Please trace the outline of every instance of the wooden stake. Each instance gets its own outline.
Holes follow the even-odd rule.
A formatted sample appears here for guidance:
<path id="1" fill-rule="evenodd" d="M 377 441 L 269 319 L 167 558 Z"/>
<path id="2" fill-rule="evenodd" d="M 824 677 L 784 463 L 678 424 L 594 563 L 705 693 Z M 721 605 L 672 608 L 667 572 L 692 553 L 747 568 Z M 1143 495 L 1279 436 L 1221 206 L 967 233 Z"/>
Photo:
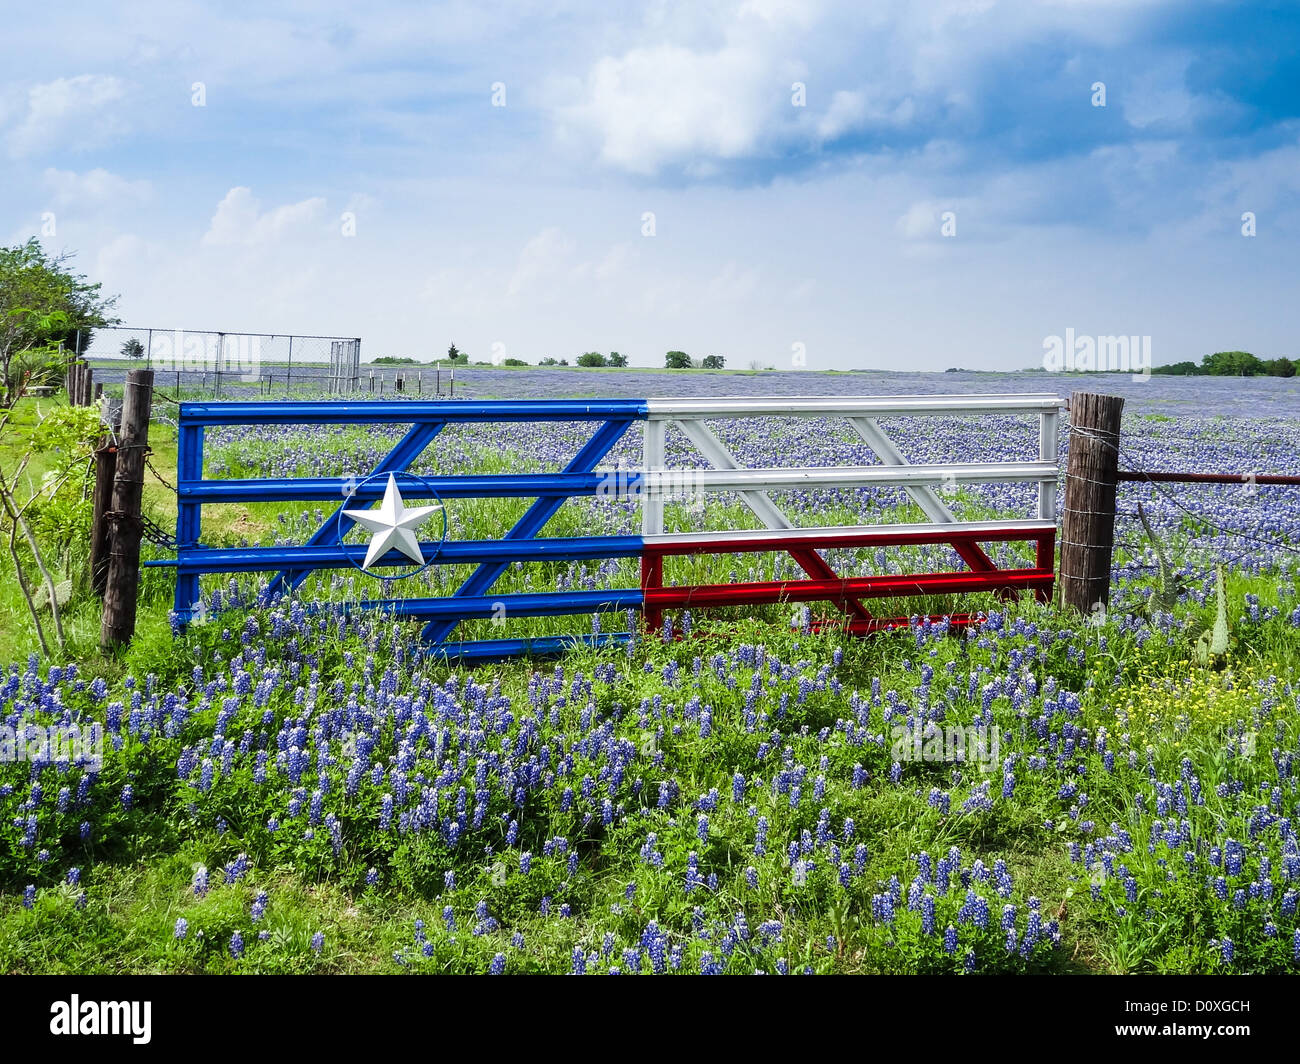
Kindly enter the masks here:
<path id="1" fill-rule="evenodd" d="M 1060 580 L 1063 603 L 1088 614 L 1108 604 L 1110 572 L 1113 547 L 1121 418 L 1124 398 L 1076 391 L 1069 402 L 1070 436 L 1061 547 Z"/>
<path id="2" fill-rule="evenodd" d="M 111 507 L 116 466 L 116 450 L 104 440 L 95 452 L 95 478 L 92 502 L 91 584 L 93 592 L 100 597 L 104 595 L 108 571 L 109 527 L 106 515 Z"/>
<path id="3" fill-rule="evenodd" d="M 107 515 L 109 526 L 109 552 L 100 646 L 107 651 L 128 643 L 134 634 L 139 577 L 139 557 L 142 528 L 140 523 L 141 501 L 154 375 L 152 370 L 136 370 L 129 373 L 125 384 L 120 437 L 113 484 L 112 507 Z"/>

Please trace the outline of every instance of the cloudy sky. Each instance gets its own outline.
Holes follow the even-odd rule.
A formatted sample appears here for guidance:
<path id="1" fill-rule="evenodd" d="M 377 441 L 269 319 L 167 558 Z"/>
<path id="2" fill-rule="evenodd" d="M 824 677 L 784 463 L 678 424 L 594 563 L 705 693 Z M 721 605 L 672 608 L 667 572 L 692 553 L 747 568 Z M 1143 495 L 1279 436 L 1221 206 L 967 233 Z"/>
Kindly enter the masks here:
<path id="1" fill-rule="evenodd" d="M 79 267 L 119 294 L 123 321 L 143 326 L 361 335 L 364 353 L 433 357 L 453 341 L 476 356 L 559 357 L 616 348 L 638 365 L 659 365 L 669 347 L 786 367 L 801 355 L 806 368 L 1021 368 L 1042 363 L 1045 338 L 1063 333 L 1149 335 L 1156 364 L 1238 347 L 1266 356 L 1300 354 L 1300 12 L 1294 4 L 1119 0 L 876 2 L 527 3 L 316 0 L 68 1 L 7 11 L 0 75 L 0 239 L 11 244 L 38 234 L 51 250 L 76 250 Z"/>

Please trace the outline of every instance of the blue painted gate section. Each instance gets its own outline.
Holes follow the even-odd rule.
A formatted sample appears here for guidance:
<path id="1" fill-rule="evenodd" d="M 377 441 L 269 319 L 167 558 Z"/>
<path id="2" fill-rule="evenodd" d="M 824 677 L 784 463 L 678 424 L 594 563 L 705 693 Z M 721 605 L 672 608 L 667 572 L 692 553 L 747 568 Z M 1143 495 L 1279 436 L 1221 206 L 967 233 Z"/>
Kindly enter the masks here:
<path id="1" fill-rule="evenodd" d="M 449 642 L 460 621 L 495 616 L 553 616 L 642 607 L 641 588 L 491 595 L 490 590 L 512 562 L 579 560 L 642 556 L 641 536 L 539 538 L 539 534 L 568 497 L 598 494 L 608 477 L 594 470 L 635 421 L 648 417 L 646 400 L 589 400 L 465 401 L 428 401 L 180 403 L 175 615 L 181 627 L 189 623 L 200 600 L 200 576 L 236 572 L 273 572 L 269 593 L 289 593 L 317 570 L 350 568 L 365 556 L 365 545 L 344 545 L 342 538 L 354 522 L 340 511 L 363 507 L 383 496 L 385 474 L 407 472 L 448 423 L 592 422 L 593 435 L 560 473 L 421 476 L 415 479 L 442 498 L 534 498 L 534 502 L 502 538 L 421 544 L 432 564 L 478 564 L 454 595 L 429 598 L 378 599 L 361 602 L 359 607 L 424 620 L 423 638 L 432 651 L 462 658 L 498 658 L 524 652 L 551 652 L 576 642 L 617 640 L 619 635 Z M 257 424 L 409 424 L 408 432 L 366 476 L 206 480 L 203 476 L 204 439 L 207 428 Z M 338 501 L 338 506 L 303 545 L 222 549 L 201 544 L 202 508 L 207 503 Z M 392 550 L 378 565 L 410 564 L 400 553 Z M 621 474 L 628 489 L 635 490 L 638 474 Z M 408 491 L 413 498 L 423 494 L 417 484 Z"/>

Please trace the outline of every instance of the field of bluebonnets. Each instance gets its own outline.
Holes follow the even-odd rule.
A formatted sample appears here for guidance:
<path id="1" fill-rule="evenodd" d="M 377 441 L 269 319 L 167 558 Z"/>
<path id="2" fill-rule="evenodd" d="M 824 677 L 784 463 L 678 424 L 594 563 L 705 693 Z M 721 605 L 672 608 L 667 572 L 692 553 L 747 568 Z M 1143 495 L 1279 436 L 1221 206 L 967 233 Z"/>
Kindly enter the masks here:
<path id="1" fill-rule="evenodd" d="M 313 578 L 295 599 L 266 600 L 256 579 L 204 583 L 204 622 L 172 635 L 168 570 L 146 571 L 139 638 L 120 660 L 95 654 L 93 610 L 81 628 L 79 660 L 41 660 L 16 611 L 5 615 L 0 717 L 19 736 L 49 725 L 103 728 L 103 762 L 16 754 L 0 766 L 0 971 L 644 973 L 1061 972 L 1279 972 L 1300 970 L 1300 596 L 1300 490 L 1241 486 L 1123 485 L 1111 610 L 1085 617 L 1025 599 L 905 600 L 892 613 L 982 609 L 988 620 L 968 630 L 924 623 L 864 640 L 839 635 L 820 608 L 671 614 L 664 634 L 647 637 L 632 615 L 467 624 L 465 637 L 579 631 L 631 637 L 553 659 L 461 667 L 421 656 L 412 626 L 367 612 L 311 606 L 452 589 L 467 571 L 435 566 L 390 588 L 351 569 Z M 1106 377 L 1104 389 L 1129 395 L 1121 462 L 1126 468 L 1300 472 L 1300 389 L 1290 381 Z M 800 375 L 518 374 L 484 374 L 469 394 L 667 394 L 674 390 L 777 394 L 1056 390 L 1095 384 L 1059 377 Z M 401 427 L 213 431 L 207 453 L 207 476 L 365 475 Z M 447 429 L 416 471 L 555 470 L 590 431 L 576 426 Z M 777 419 L 714 426 L 744 465 L 861 464 L 874 460 L 842 423 Z M 911 461 L 1032 458 L 1037 427 L 1026 420 L 942 418 L 884 423 Z M 851 488 L 774 495 L 800 526 L 916 519 L 920 513 L 897 491 Z M 205 512 L 205 543 L 301 542 L 320 522 L 316 507 L 252 506 Z M 501 590 L 635 586 L 634 562 L 515 564 Z M 636 500 L 582 499 L 564 505 L 546 535 L 637 531 Z M 670 563 L 668 581 L 769 579 L 796 572 L 788 557 L 751 555 Z M 888 548 L 827 556 L 841 574 L 957 568 L 948 548 Z M 962 490 L 947 501 L 965 517 L 1030 516 L 1031 489 L 1004 485 Z M 734 497 L 670 504 L 669 529 L 752 527 L 756 522 Z M 501 535 L 523 502 L 450 503 L 450 538 Z M 1229 650 L 1201 662 L 1195 643 L 1215 623 L 1217 566 L 1223 566 Z M 160 472 L 173 454 L 163 408 L 153 430 Z M 174 520 L 166 488 L 154 483 L 146 496 L 160 524 Z M 682 437 L 669 437 L 670 465 L 701 464 Z M 640 436 L 629 435 L 610 459 L 637 465 Z"/>

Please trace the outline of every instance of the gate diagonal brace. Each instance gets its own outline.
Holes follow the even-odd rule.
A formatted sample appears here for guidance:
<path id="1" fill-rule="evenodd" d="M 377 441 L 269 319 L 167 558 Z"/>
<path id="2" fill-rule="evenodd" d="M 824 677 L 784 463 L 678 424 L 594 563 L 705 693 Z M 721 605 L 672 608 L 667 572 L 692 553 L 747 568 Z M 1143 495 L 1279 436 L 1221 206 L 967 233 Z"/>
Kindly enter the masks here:
<path id="1" fill-rule="evenodd" d="M 632 419 L 608 419 L 594 434 L 565 468 L 563 473 L 590 473 L 618 442 L 631 426 Z M 534 538 L 566 501 L 566 496 L 537 499 L 502 539 L 507 540 L 525 540 Z M 455 598 L 483 596 L 509 567 L 508 562 L 481 563 L 454 594 Z M 438 619 L 426 624 L 422 634 L 424 641 L 437 645 L 443 644 L 459 622 L 454 619 Z"/>
<path id="2" fill-rule="evenodd" d="M 740 467 L 728 449 L 702 420 L 679 420 L 677 424 L 709 462 L 717 469 L 739 469 Z M 768 529 L 793 529 L 795 525 L 764 491 L 741 491 L 739 496 Z M 816 580 L 835 580 L 840 579 L 832 568 L 813 548 L 791 548 L 788 552 L 810 577 Z M 858 598 L 844 599 L 844 604 L 857 620 L 870 620 L 873 616 Z"/>

